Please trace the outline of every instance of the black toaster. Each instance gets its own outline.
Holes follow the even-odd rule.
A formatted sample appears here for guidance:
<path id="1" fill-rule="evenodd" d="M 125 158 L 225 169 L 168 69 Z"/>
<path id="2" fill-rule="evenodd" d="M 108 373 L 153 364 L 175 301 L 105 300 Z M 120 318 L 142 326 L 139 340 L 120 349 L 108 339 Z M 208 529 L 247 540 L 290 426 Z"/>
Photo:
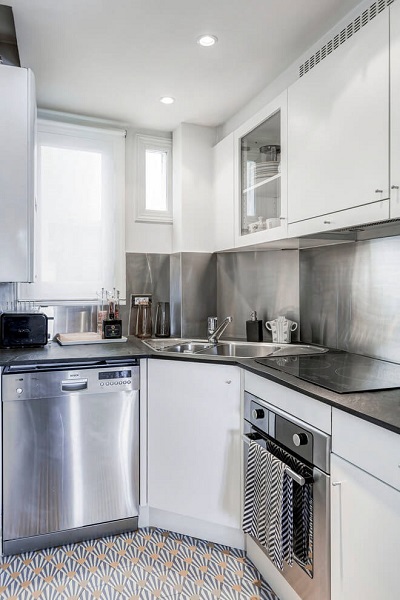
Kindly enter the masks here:
<path id="1" fill-rule="evenodd" d="M 46 345 L 48 341 L 48 318 L 44 313 L 34 312 L 29 313 L 19 312 L 4 312 L 0 314 L 0 346 L 4 348 L 38 347 Z"/>

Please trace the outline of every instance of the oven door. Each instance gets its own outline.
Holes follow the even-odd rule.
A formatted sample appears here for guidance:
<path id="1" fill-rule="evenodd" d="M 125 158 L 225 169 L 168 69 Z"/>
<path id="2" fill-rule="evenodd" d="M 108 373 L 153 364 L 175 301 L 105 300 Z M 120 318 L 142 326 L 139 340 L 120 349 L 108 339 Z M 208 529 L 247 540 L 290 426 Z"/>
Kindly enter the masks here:
<path id="1" fill-rule="evenodd" d="M 294 559 L 292 567 L 285 562 L 283 570 L 279 571 L 300 597 L 304 600 L 318 600 L 330 598 L 330 535 L 329 476 L 316 467 L 310 467 L 292 455 L 284 448 L 277 445 L 275 441 L 264 435 L 248 422 L 244 421 L 243 439 L 244 463 L 244 483 L 246 478 L 248 459 L 248 441 L 252 439 L 287 464 L 290 470 L 299 476 L 298 481 L 293 477 L 293 505 Z M 265 555 L 269 559 L 266 549 L 256 539 L 251 536 Z"/>

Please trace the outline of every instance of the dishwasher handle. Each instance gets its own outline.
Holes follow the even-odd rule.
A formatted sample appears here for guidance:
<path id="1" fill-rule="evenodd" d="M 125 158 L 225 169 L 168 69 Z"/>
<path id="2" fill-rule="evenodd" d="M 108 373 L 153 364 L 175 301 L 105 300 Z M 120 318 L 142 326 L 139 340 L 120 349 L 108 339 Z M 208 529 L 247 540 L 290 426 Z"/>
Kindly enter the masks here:
<path id="1" fill-rule="evenodd" d="M 81 379 L 77 380 L 63 380 L 61 383 L 61 387 L 62 391 L 76 391 L 80 390 L 87 389 L 88 385 L 88 379 Z"/>

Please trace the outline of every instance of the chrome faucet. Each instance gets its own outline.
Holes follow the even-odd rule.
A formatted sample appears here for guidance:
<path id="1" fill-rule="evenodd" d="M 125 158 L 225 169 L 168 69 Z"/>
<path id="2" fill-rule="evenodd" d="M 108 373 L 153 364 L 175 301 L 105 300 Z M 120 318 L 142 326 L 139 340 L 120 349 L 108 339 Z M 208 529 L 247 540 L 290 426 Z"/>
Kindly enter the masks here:
<path id="1" fill-rule="evenodd" d="M 208 341 L 211 343 L 217 344 L 221 335 L 222 335 L 229 323 L 233 321 L 233 316 L 227 316 L 224 320 L 218 327 L 217 325 L 217 317 L 208 317 Z"/>

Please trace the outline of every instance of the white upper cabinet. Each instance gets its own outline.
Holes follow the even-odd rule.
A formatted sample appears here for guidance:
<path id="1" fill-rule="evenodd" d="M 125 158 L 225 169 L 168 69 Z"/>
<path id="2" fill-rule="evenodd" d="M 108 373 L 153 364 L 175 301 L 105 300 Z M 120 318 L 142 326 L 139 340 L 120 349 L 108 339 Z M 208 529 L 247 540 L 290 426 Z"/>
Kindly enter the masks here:
<path id="1" fill-rule="evenodd" d="M 214 220 L 215 250 L 220 251 L 230 249 L 234 247 L 234 212 L 233 208 L 234 198 L 234 135 L 231 133 L 216 145 L 213 149 L 214 179 L 214 189 L 215 207 Z"/>
<path id="2" fill-rule="evenodd" d="M 29 282 L 33 280 L 33 231 L 35 166 L 34 162 L 36 110 L 34 78 L 30 70 L 12 66 L 0 65 L 0 214 L 0 282 Z"/>
<path id="3" fill-rule="evenodd" d="M 285 238 L 287 234 L 287 182 L 286 178 L 287 150 L 287 93 L 286 90 L 260 112 L 234 132 L 235 180 L 235 247 L 241 247 Z"/>
<path id="4" fill-rule="evenodd" d="M 389 10 L 383 10 L 357 31 L 354 25 L 353 35 L 344 40 L 343 45 L 339 36 L 339 46 L 292 85 L 288 91 L 288 201 L 289 235 L 299 235 L 316 231 L 322 231 L 389 218 Z"/>
<path id="5" fill-rule="evenodd" d="M 400 2 L 395 2 L 390 7 L 390 47 L 391 85 L 390 89 L 391 93 L 390 103 L 391 109 L 391 163 L 390 167 L 391 177 L 391 187 L 390 191 L 391 197 L 390 218 L 400 218 Z"/>

